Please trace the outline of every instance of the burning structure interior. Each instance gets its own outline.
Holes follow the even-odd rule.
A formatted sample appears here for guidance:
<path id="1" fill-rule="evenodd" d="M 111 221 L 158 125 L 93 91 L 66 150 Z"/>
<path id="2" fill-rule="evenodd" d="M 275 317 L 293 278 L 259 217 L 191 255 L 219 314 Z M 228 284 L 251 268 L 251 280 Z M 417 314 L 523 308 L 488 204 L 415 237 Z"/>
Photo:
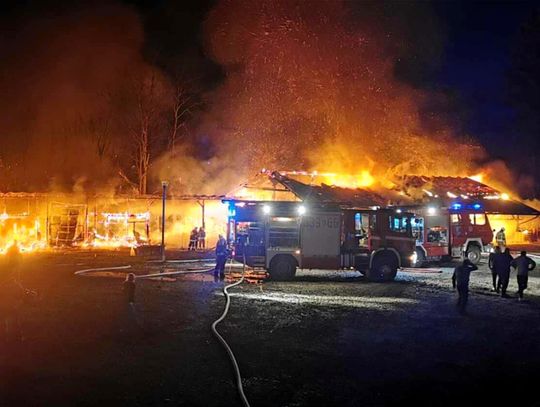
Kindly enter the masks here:
<path id="1" fill-rule="evenodd" d="M 161 197 L 150 195 L 139 197 L 81 197 L 62 194 L 30 193 L 0 193 L 0 254 L 5 252 L 15 241 L 23 253 L 48 248 L 96 248 L 111 249 L 125 247 L 135 247 L 159 243 L 161 238 Z M 215 239 L 223 230 L 222 221 L 225 217 L 226 211 L 220 201 L 220 196 L 191 196 L 171 197 L 167 199 L 166 225 L 165 236 L 168 247 L 179 248 L 188 247 L 190 231 L 195 227 L 205 227 L 208 239 Z"/>
<path id="2" fill-rule="evenodd" d="M 152 195 L 137 197 L 72 196 L 64 194 L 30 193 L 2 193 L 0 197 L 0 253 L 5 253 L 8 247 L 16 241 L 22 251 L 33 251 L 50 247 L 105 248 L 135 247 L 161 242 L 161 197 Z M 408 176 L 397 178 L 392 185 L 375 188 L 371 186 L 348 188 L 319 182 L 320 176 L 325 180 L 334 179 L 326 173 L 294 171 L 264 171 L 249 182 L 242 184 L 228 194 L 226 198 L 284 201 L 308 201 L 339 204 L 364 208 L 392 206 L 431 205 L 448 206 L 470 202 L 478 202 L 489 218 L 491 226 L 498 230 L 504 226 L 509 244 L 519 244 L 538 241 L 540 226 L 538 210 L 474 179 L 463 177 L 434 177 Z M 211 246 L 218 234 L 226 232 L 227 207 L 220 202 L 224 196 L 208 195 L 189 195 L 191 196 L 168 197 L 165 234 L 168 248 L 186 248 L 189 243 L 189 233 L 195 227 L 204 227 Z"/>

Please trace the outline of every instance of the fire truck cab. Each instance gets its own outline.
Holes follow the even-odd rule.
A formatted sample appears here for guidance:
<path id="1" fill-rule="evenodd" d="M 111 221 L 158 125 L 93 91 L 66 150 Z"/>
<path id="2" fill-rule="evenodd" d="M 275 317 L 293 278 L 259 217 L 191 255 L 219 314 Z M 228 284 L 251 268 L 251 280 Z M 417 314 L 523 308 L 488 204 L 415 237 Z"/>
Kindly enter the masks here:
<path id="1" fill-rule="evenodd" d="M 395 278 L 398 268 L 410 265 L 415 253 L 415 239 L 412 234 L 412 214 L 390 209 L 344 209 L 337 206 L 315 205 L 288 201 L 272 202 L 225 200 L 229 207 L 228 226 L 228 242 L 233 246 L 235 259 L 239 261 L 245 260 L 249 266 L 265 268 L 274 280 L 288 280 L 294 277 L 297 269 L 355 269 L 366 275 L 371 281 L 389 281 Z"/>
<path id="2" fill-rule="evenodd" d="M 456 203 L 451 204 L 447 207 L 425 206 L 407 209 L 415 214 L 412 224 L 413 234 L 416 239 L 416 248 L 413 265 L 419 267 L 427 261 L 437 261 L 454 258 L 468 258 L 472 263 L 479 264 L 483 253 L 491 251 L 492 247 L 493 233 L 487 216 L 480 203 Z"/>

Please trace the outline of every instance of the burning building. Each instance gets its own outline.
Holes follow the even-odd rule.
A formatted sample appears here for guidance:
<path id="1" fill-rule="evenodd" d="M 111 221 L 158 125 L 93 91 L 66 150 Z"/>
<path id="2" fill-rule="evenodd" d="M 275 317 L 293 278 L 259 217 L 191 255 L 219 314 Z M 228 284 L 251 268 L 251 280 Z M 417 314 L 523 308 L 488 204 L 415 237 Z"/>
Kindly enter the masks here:
<path id="1" fill-rule="evenodd" d="M 249 187 L 244 187 L 244 192 L 252 191 L 248 198 L 262 200 L 296 200 L 338 204 L 359 208 L 382 207 L 445 206 L 475 204 L 486 214 L 493 229 L 498 230 L 505 227 L 508 244 L 520 244 L 537 241 L 540 228 L 540 211 L 510 196 L 471 177 L 415 176 L 404 176 L 362 187 L 346 187 L 324 183 L 329 179 L 351 179 L 355 176 L 316 172 L 298 171 L 264 171 L 262 178 L 268 177 L 266 183 L 259 178 Z M 278 199 L 272 191 L 280 194 Z M 358 185 L 353 181 L 352 186 Z"/>
<path id="2" fill-rule="evenodd" d="M 109 249 L 137 247 L 161 243 L 161 196 L 150 195 L 141 197 L 118 196 L 114 197 L 96 196 L 80 197 L 76 195 L 56 194 L 5 193 L 0 195 L 0 253 L 4 253 L 15 242 L 23 253 L 48 248 Z M 168 197 L 165 224 L 165 236 L 168 248 L 184 248 L 188 246 L 190 231 L 195 227 L 204 227 L 208 241 L 213 242 L 219 233 L 224 233 L 226 211 L 220 201 L 221 196 L 199 195 L 201 196 L 188 196 Z"/>

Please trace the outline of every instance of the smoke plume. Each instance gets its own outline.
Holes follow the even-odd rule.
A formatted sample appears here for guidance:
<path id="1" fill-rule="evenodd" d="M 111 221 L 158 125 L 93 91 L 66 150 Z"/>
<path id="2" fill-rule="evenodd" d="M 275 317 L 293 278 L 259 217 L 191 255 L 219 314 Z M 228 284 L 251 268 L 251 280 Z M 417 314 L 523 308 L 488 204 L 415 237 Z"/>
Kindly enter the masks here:
<path id="1" fill-rule="evenodd" d="M 60 189 L 79 184 L 100 184 L 111 179 L 116 172 L 114 161 L 125 149 L 126 140 L 129 136 L 118 124 L 118 117 L 113 117 L 109 100 L 126 83 L 126 77 L 153 70 L 141 57 L 144 34 L 142 24 L 136 12 L 130 8 L 118 5 L 105 5 L 75 10 L 48 10 L 39 16 L 18 15 L 6 17 L 0 39 L 0 89 L 2 96 L 0 103 L 0 190 L 44 190 L 49 186 Z"/>
<path id="2" fill-rule="evenodd" d="M 454 133 L 443 117 L 432 117 L 428 131 L 423 113 L 434 95 L 397 79 L 396 68 L 400 61 L 416 50 L 407 42 L 406 21 L 393 20 L 372 2 L 321 1 L 317 2 L 275 0 L 259 1 L 223 0 L 211 11 L 205 25 L 208 53 L 226 71 L 226 80 L 210 98 L 212 108 L 200 130 L 213 136 L 221 154 L 235 153 L 234 162 L 229 163 L 241 174 L 247 169 L 267 168 L 336 171 L 357 174 L 367 171 L 379 177 L 395 173 L 442 175 L 462 175 L 470 172 L 475 160 L 484 154 L 482 148 L 474 147 Z"/>

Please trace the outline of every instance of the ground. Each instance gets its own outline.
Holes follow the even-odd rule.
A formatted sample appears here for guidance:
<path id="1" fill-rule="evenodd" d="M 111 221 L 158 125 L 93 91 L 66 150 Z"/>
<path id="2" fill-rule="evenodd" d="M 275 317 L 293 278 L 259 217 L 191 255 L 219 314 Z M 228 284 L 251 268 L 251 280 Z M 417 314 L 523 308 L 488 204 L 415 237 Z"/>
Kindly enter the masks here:
<path id="1" fill-rule="evenodd" d="M 472 276 L 468 316 L 459 316 L 455 308 L 456 295 L 451 288 L 451 264 L 439 273 L 432 267 L 420 273 L 400 272 L 395 283 L 370 283 L 355 272 L 299 272 L 296 281 L 246 284 L 234 289 L 230 314 L 219 328 L 236 353 L 244 379 L 245 392 L 252 406 L 383 406 L 412 402 L 421 406 L 469 404 L 476 399 L 489 404 L 540 405 L 535 386 L 527 384 L 536 380 L 540 356 L 540 271 L 532 272 L 525 302 L 501 298 L 490 291 L 490 274 L 485 265 Z M 40 291 L 40 299 L 23 311 L 25 341 L 19 345 L 3 344 L 1 358 L 0 405 L 13 406 L 169 406 L 217 406 L 240 405 L 226 353 L 211 334 L 210 325 L 221 313 L 225 302 L 221 292 L 224 283 L 215 282 L 210 274 L 189 274 L 169 281 L 139 280 L 137 287 L 137 316 L 140 327 L 132 326 L 121 289 L 123 275 L 92 277 L 73 276 L 75 271 L 86 268 L 132 264 L 136 274 L 160 271 L 158 265 L 120 253 L 72 253 L 37 254 L 26 258 L 22 267 L 25 285 Z M 509 291 L 515 296 L 516 282 L 513 274 Z"/>

